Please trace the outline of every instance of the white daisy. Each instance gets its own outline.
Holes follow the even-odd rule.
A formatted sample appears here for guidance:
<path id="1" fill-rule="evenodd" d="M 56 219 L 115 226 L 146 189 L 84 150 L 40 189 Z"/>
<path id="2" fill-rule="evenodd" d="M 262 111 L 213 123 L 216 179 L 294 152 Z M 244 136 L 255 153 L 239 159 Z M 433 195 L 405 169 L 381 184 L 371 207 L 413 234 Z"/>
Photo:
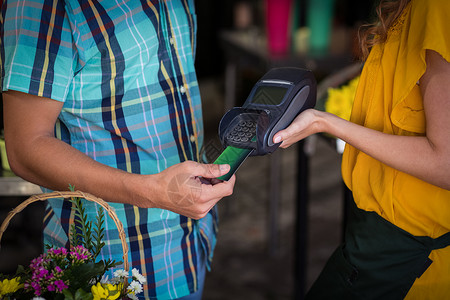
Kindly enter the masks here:
<path id="1" fill-rule="evenodd" d="M 138 300 L 138 297 L 132 293 L 128 293 L 130 294 L 127 294 L 127 297 L 133 300 Z"/>
<path id="2" fill-rule="evenodd" d="M 132 281 L 128 287 L 126 288 L 130 291 L 135 294 L 139 294 L 140 293 L 143 291 L 143 287 L 142 286 L 139 282 L 135 281 Z"/>
<path id="3" fill-rule="evenodd" d="M 123 269 L 119 269 L 120 270 L 116 270 L 114 273 L 114 276 L 117 277 L 125 278 L 128 277 L 128 272 Z"/>
<path id="4" fill-rule="evenodd" d="M 142 275 L 139 272 L 136 268 L 133 268 L 132 271 L 132 276 L 142 284 L 146 282 L 146 278 Z"/>
<path id="5" fill-rule="evenodd" d="M 109 275 L 105 275 L 105 273 L 100 280 L 101 281 L 99 282 L 104 284 L 109 282 Z"/>

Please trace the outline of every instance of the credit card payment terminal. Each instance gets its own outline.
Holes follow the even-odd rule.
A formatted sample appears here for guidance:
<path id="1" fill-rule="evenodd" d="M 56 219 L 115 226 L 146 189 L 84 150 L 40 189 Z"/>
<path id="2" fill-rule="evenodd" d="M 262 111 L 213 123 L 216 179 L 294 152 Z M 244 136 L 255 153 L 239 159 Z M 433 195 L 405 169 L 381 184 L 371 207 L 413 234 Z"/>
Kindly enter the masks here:
<path id="1" fill-rule="evenodd" d="M 222 145 L 225 149 L 214 163 L 219 164 L 229 164 L 231 168 L 230 172 L 218 178 L 227 181 L 233 175 L 248 156 L 261 156 L 273 152 L 279 147 L 280 143 L 273 143 L 273 136 L 279 131 L 288 127 L 297 115 L 308 108 L 313 108 L 316 103 L 316 81 L 311 71 L 304 69 L 288 67 L 284 68 L 275 68 L 270 70 L 256 83 L 242 107 L 234 107 L 223 116 L 219 125 L 219 137 Z"/>

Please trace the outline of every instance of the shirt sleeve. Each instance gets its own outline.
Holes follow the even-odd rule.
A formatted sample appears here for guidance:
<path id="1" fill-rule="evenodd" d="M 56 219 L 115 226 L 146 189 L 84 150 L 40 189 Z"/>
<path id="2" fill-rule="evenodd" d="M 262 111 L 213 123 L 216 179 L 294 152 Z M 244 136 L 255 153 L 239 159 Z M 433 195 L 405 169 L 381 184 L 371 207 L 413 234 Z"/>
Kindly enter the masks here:
<path id="1" fill-rule="evenodd" d="M 23 0 L 4 1 L 2 8 L 2 17 L 0 21 L 1 39 L 1 49 L 2 91 L 15 90 L 60 101 L 65 101 L 69 86 L 74 73 L 75 52 L 73 46 L 70 25 L 66 16 L 64 1 L 37 0 L 33 1 Z"/>
<path id="2" fill-rule="evenodd" d="M 393 108 L 391 116 L 391 121 L 399 127 L 409 131 L 421 133 L 425 132 L 424 121 L 424 116 L 422 98 L 414 95 L 418 93 L 418 88 L 417 83 L 426 70 L 426 62 L 425 58 L 426 50 L 431 50 L 435 51 L 448 61 L 450 61 L 450 27 L 448 23 L 450 8 L 450 1 L 446 0 L 438 0 L 416 1 L 411 1 L 411 11 L 410 18 L 404 22 L 405 29 L 402 32 L 399 53 L 394 79 L 394 83 Z"/>

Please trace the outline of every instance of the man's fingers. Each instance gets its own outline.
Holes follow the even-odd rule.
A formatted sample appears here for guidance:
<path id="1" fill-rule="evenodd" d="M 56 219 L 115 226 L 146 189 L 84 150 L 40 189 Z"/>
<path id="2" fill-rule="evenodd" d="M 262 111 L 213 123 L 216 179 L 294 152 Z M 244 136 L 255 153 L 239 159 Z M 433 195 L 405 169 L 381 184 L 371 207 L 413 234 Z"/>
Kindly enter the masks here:
<path id="1" fill-rule="evenodd" d="M 229 196 L 233 193 L 233 190 L 236 178 L 234 174 L 228 181 L 222 181 L 218 183 L 211 185 L 202 185 L 202 188 L 204 192 L 202 195 L 203 196 L 209 197 L 211 199 L 218 199 L 215 201 L 224 197 Z"/>
<path id="2" fill-rule="evenodd" d="M 197 171 L 195 175 L 207 178 L 216 178 L 226 174 L 230 171 L 230 166 L 227 164 L 198 164 Z"/>

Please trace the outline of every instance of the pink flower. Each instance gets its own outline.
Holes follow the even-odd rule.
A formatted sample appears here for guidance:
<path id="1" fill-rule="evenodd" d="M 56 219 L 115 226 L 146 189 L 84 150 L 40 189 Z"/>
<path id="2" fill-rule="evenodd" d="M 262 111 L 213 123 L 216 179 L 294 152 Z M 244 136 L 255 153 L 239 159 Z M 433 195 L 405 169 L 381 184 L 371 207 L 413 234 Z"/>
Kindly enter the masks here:
<path id="1" fill-rule="evenodd" d="M 34 294 L 37 296 L 40 296 L 41 294 L 41 288 L 39 284 L 40 283 L 34 282 L 32 282 L 31 285 L 34 290 Z"/>
<path id="2" fill-rule="evenodd" d="M 40 268 L 39 271 L 38 278 L 42 278 L 46 277 L 46 276 L 49 272 L 49 271 L 43 268 Z"/>
<path id="3" fill-rule="evenodd" d="M 71 247 L 71 249 L 69 253 L 70 258 L 74 264 L 80 264 L 92 259 L 92 255 L 89 251 L 89 250 L 80 245 L 79 245 L 75 247 Z"/>
<path id="4" fill-rule="evenodd" d="M 61 291 L 68 288 L 68 286 L 63 282 L 65 281 L 60 280 L 56 280 L 54 284 L 56 285 L 56 288 L 58 292 L 63 292 Z"/>
<path id="5" fill-rule="evenodd" d="M 54 248 L 48 249 L 47 253 L 43 254 L 36 258 L 30 263 L 31 279 L 27 280 L 24 285 L 24 290 L 34 293 L 35 296 L 40 296 L 48 291 L 51 293 L 62 293 L 62 291 L 68 288 L 69 280 L 64 281 L 66 271 L 71 269 L 72 266 L 83 264 L 93 259 L 93 255 L 85 247 L 81 246 L 71 247 L 69 252 L 66 248 Z"/>
<path id="6" fill-rule="evenodd" d="M 47 254 L 51 256 L 56 256 L 65 257 L 67 254 L 67 249 L 63 247 L 59 248 L 52 248 L 47 251 Z"/>

